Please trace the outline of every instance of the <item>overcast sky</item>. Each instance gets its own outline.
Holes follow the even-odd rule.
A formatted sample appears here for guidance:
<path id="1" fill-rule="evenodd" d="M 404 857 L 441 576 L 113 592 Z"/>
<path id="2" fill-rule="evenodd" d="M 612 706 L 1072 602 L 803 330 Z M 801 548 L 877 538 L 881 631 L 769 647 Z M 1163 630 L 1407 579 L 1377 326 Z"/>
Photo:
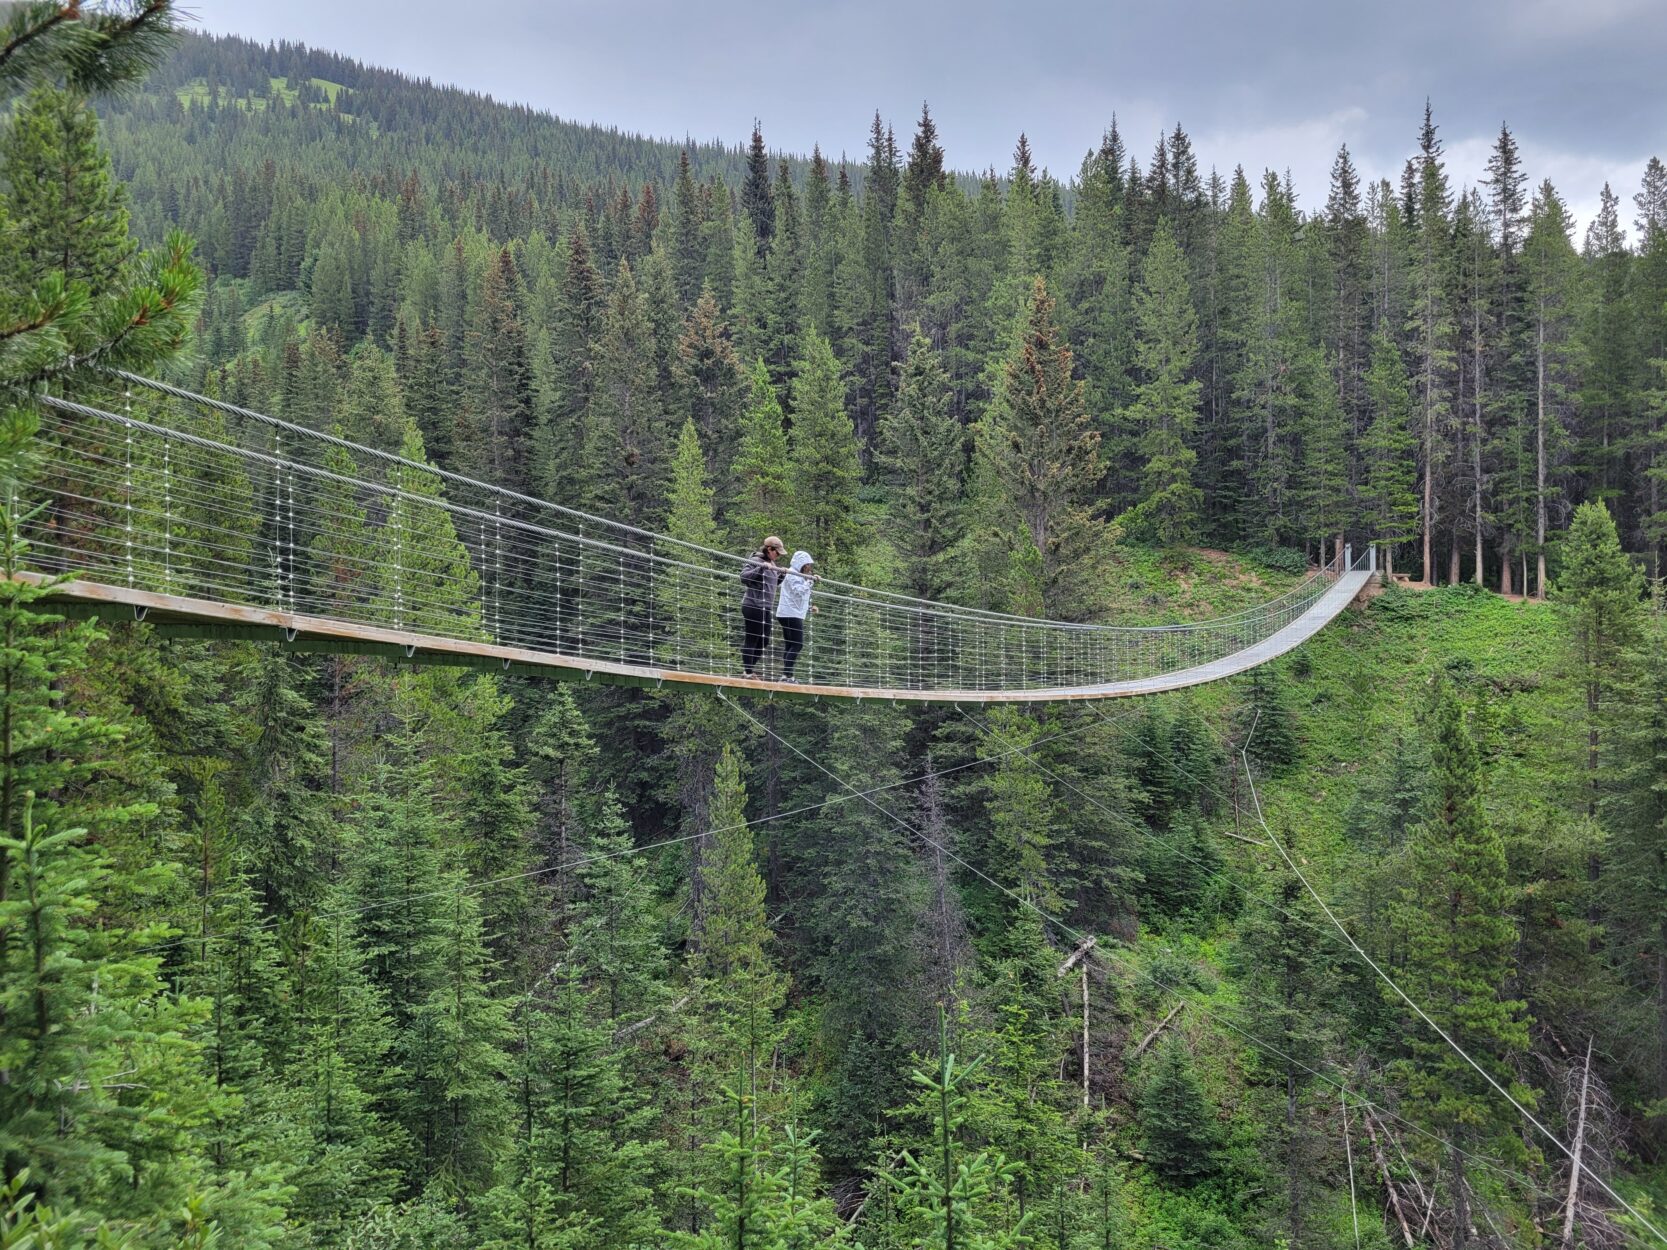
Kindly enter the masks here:
<path id="1" fill-rule="evenodd" d="M 1455 187 L 1477 180 L 1502 120 L 1517 134 L 1531 181 L 1550 176 L 1584 222 L 1607 179 L 1622 197 L 1626 226 L 1644 161 L 1667 150 L 1667 0 L 1076 0 L 1002 5 L 991 0 L 844 0 L 816 3 L 770 0 L 505 0 L 475 5 L 435 0 L 196 0 L 201 28 L 262 39 L 289 38 L 559 114 L 663 137 L 744 141 L 756 116 L 772 148 L 862 156 L 868 121 L 877 107 L 905 145 L 923 100 L 929 101 L 951 164 L 960 170 L 1007 169 L 1018 132 L 1027 132 L 1038 161 L 1068 178 L 1113 116 L 1144 167 L 1160 130 L 1180 122 L 1192 136 L 1203 166 L 1291 169 L 1304 207 L 1323 204 L 1331 158 L 1345 141 L 1367 175 L 1396 177 L 1413 144 L 1426 95 L 1432 100 Z"/>

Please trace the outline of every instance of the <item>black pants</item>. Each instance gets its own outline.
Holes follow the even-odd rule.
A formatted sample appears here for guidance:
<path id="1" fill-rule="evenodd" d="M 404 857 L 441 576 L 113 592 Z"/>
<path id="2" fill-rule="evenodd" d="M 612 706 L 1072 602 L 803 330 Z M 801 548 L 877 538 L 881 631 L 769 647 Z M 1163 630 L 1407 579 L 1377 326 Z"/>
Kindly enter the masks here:
<path id="1" fill-rule="evenodd" d="M 806 627 L 806 622 L 803 618 L 779 617 L 778 621 L 781 629 L 784 644 L 783 661 L 783 672 L 786 677 L 792 677 L 796 661 L 804 646 Z"/>
<path id="2" fill-rule="evenodd" d="M 757 667 L 761 656 L 770 645 L 772 616 L 768 608 L 743 606 L 744 637 L 742 649 L 743 671 L 750 676 Z"/>

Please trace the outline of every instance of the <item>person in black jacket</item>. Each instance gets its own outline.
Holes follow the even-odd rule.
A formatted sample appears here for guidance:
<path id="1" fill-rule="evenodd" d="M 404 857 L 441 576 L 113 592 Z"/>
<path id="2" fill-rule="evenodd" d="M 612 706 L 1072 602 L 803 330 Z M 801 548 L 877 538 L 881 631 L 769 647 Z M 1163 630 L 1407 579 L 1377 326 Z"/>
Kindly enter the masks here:
<path id="1" fill-rule="evenodd" d="M 774 608 L 780 573 L 774 562 L 786 553 L 780 537 L 770 536 L 765 539 L 760 549 L 744 562 L 740 576 L 743 586 L 742 612 L 744 631 L 742 658 L 744 675 L 753 678 L 761 657 L 770 646 Z"/>

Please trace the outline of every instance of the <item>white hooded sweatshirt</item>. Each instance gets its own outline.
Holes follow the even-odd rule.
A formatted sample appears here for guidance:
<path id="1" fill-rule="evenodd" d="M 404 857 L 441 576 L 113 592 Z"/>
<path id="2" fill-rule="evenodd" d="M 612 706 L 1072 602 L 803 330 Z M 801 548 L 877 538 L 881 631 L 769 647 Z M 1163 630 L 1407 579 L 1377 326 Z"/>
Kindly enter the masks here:
<path id="1" fill-rule="evenodd" d="M 776 614 L 777 618 L 805 619 L 808 615 L 813 584 L 812 576 L 803 573 L 804 568 L 814 563 L 808 551 L 795 551 L 791 561 L 791 571 L 782 576 Z"/>

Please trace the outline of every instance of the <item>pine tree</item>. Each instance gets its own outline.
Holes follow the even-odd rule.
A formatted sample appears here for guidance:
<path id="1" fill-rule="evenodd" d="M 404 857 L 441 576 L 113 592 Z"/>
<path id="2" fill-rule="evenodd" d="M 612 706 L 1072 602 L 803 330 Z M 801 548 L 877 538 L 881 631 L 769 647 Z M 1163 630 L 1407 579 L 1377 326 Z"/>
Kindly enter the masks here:
<path id="1" fill-rule="evenodd" d="M 972 1152 L 960 1139 L 967 1111 L 968 1087 L 984 1063 L 982 1056 L 961 1064 L 950 1049 L 948 1031 L 941 1012 L 936 1069 L 914 1069 L 912 1079 L 921 1090 L 918 1101 L 931 1130 L 931 1140 L 915 1152 L 903 1151 L 900 1170 L 890 1179 L 897 1189 L 900 1215 L 911 1244 L 948 1250 L 1002 1250 L 1028 1244 L 1025 1228 L 1029 1218 L 1007 1219 L 1008 1190 L 1020 1168 L 993 1151 Z"/>
<path id="2" fill-rule="evenodd" d="M 740 197 L 741 210 L 751 222 L 754 245 L 761 256 L 768 249 L 774 233 L 776 207 L 771 179 L 770 163 L 758 123 L 755 120 L 747 160 L 747 171 Z"/>
<path id="3" fill-rule="evenodd" d="M 1404 189 L 1411 198 L 1402 208 L 1413 234 L 1409 279 L 1411 295 L 1406 326 L 1412 346 L 1414 391 L 1420 434 L 1422 568 L 1424 581 L 1434 585 L 1437 580 L 1433 564 L 1439 478 L 1444 474 L 1448 450 L 1442 438 L 1452 416 L 1455 329 L 1447 297 L 1450 258 L 1450 192 L 1430 107 L 1426 105 L 1420 137 L 1420 158 L 1409 164 Z"/>
<path id="4" fill-rule="evenodd" d="M 1418 512 L 1414 450 L 1417 442 L 1412 428 L 1413 403 L 1402 358 L 1387 332 L 1381 326 L 1372 338 L 1370 367 L 1365 380 L 1366 402 L 1370 418 L 1359 447 L 1363 462 L 1362 513 L 1369 532 L 1382 546 L 1385 578 L 1393 577 L 1395 547 L 1410 540 L 1416 531 Z"/>
<path id="5" fill-rule="evenodd" d="M 1306 1230 L 1321 1192 L 1316 1175 L 1324 1161 L 1324 1138 L 1313 1123 L 1309 1097 L 1313 1073 L 1324 1061 L 1337 1029 L 1329 1014 L 1338 992 L 1336 971 L 1327 951 L 1316 947 L 1314 936 L 1325 923 L 1300 880 L 1289 870 L 1279 870 L 1272 881 L 1253 895 L 1248 912 L 1239 922 L 1238 960 L 1247 991 L 1245 996 L 1250 1032 L 1269 1043 L 1270 1090 L 1283 1103 L 1275 1149 L 1278 1168 L 1286 1180 L 1285 1210 L 1279 1229 L 1295 1246 L 1307 1243 Z M 1290 846 L 1289 832 L 1282 839 Z"/>
<path id="6" fill-rule="evenodd" d="M 0 180 L 4 180 L 8 226 L 16 235 L 15 248 L 7 248 L 8 281 L 25 286 L 46 273 L 60 272 L 67 283 L 83 283 L 96 292 L 111 289 L 133 253 L 123 186 L 113 180 L 109 159 L 97 141 L 97 118 L 83 96 L 59 88 L 42 86 L 31 91 L 20 103 L 0 143 Z"/>
<path id="7" fill-rule="evenodd" d="M 364 954 L 352 925 L 337 919 L 306 924 L 297 935 L 296 957 L 290 963 L 287 989 L 294 1022 L 293 1052 L 282 1074 L 291 1089 L 286 1112 L 305 1136 L 296 1156 L 294 1216 L 322 1238 L 356 1227 L 365 1212 L 393 1196 L 398 1178 L 395 1162 L 411 1149 L 405 1131 L 387 1118 L 381 1105 L 390 1077 L 387 1067 L 393 1037 L 384 1000 L 366 978 Z M 348 895 L 339 889 L 328 896 L 329 910 L 338 910 Z"/>
<path id="8" fill-rule="evenodd" d="M 511 491 L 525 492 L 530 485 L 529 444 L 532 437 L 534 400 L 527 337 L 521 314 L 520 280 L 509 248 L 502 249 L 486 271 L 467 344 L 474 365 L 458 419 L 454 458 L 457 471 Z"/>
<path id="9" fill-rule="evenodd" d="M 1102 563 L 1115 533 L 1094 515 L 1095 495 L 1103 473 L 1097 434 L 1086 411 L 1084 385 L 1073 378 L 1073 360 L 1053 321 L 1054 302 L 1040 278 L 1033 284 L 1023 333 L 1004 363 L 1000 391 L 976 433 L 977 485 L 984 514 L 975 540 L 1001 562 L 995 571 L 1006 606 L 1057 619 L 1080 619 L 1090 614 L 1099 600 Z"/>
<path id="10" fill-rule="evenodd" d="M 735 458 L 728 475 L 731 482 L 728 527 L 734 545 L 752 548 L 768 533 L 782 528 L 791 511 L 793 497 L 789 487 L 789 454 L 785 417 L 763 361 L 757 361 L 752 372 L 750 398 L 741 418 L 741 428 Z"/>
<path id="11" fill-rule="evenodd" d="M 724 614 L 733 596 L 727 580 L 716 574 L 684 568 L 662 567 L 655 576 L 660 600 L 658 618 L 670 622 L 671 640 L 678 652 L 667 661 L 677 664 L 720 666 L 727 662 L 728 636 Z M 707 485 L 704 452 L 693 420 L 685 420 L 673 459 L 665 534 L 671 539 L 709 549 L 717 548 L 721 541 L 713 507 L 714 491 Z M 688 552 L 685 558 L 693 564 L 699 556 L 699 552 Z"/>
<path id="12" fill-rule="evenodd" d="M 1058 838 L 1060 821 L 1051 784 L 1027 749 L 1042 733 L 1042 724 L 1016 710 L 1000 708 L 990 718 L 991 743 L 1000 762 L 986 780 L 983 807 L 989 821 L 988 845 L 980 860 L 998 868 L 993 875 L 1023 901 L 1020 906 L 1033 905 L 1052 915 L 1062 904 L 1050 870 L 1048 853 Z M 1013 903 L 1005 897 L 990 900 L 1011 923 Z"/>
<path id="13" fill-rule="evenodd" d="M 649 316 L 628 264 L 621 264 L 596 350 L 595 388 L 585 417 L 582 464 L 586 485 L 585 499 L 593 511 L 640 527 L 653 529 L 661 518 L 671 447 L 666 411 L 658 383 L 658 363 Z"/>
<path id="14" fill-rule="evenodd" d="M 938 355 L 918 331 L 912 338 L 895 406 L 881 421 L 876 459 L 893 492 L 888 505 L 887 535 L 905 563 L 904 584 L 912 595 L 937 600 L 950 586 L 945 562 L 962 537 L 961 494 L 965 473 L 964 434 L 949 412 L 949 382 Z"/>
<path id="15" fill-rule="evenodd" d="M 1537 560 L 1536 597 L 1546 597 L 1549 529 L 1559 492 L 1557 462 L 1567 433 L 1566 416 L 1573 400 L 1576 361 L 1574 340 L 1577 269 L 1578 259 L 1570 240 L 1571 218 L 1555 190 L 1547 180 L 1535 196 L 1528 235 L 1524 245 L 1524 264 L 1535 376 L 1533 396 L 1533 551 Z"/>
<path id="16" fill-rule="evenodd" d="M 767 256 L 762 324 L 762 354 L 779 386 L 790 381 L 792 362 L 799 356 L 802 325 L 800 302 L 804 280 L 805 252 L 799 208 L 787 164 L 784 160 L 780 165 L 774 193 L 776 208 L 776 225 Z"/>
<path id="17" fill-rule="evenodd" d="M 704 222 L 701 202 L 692 176 L 689 151 L 686 147 L 679 153 L 679 170 L 674 184 L 670 247 L 675 280 L 682 305 L 686 308 L 694 304 L 701 290 L 701 278 L 704 262 L 704 251 L 701 238 Z"/>
<path id="18" fill-rule="evenodd" d="M 1606 914 L 1606 935 L 1620 949 L 1638 954 L 1625 960 L 1624 975 L 1648 995 L 1653 1009 L 1646 1052 L 1646 1087 L 1654 1101 L 1651 1115 L 1658 1125 L 1667 1108 L 1667 635 L 1660 613 L 1640 631 L 1625 674 L 1628 685 L 1615 693 L 1609 723 L 1613 728 L 1618 766 L 1611 791 L 1603 796 L 1603 813 L 1610 835 L 1602 894 Z"/>
<path id="19" fill-rule="evenodd" d="M 166 0 L 137 9 L 89 10 L 32 4 L 10 8 L 0 29 L 0 45 L 19 51 L 0 68 L 0 93 L 8 99 L 37 88 L 0 132 L 0 162 L 7 189 L 0 202 L 8 225 L 0 242 L 0 322 L 9 328 L 6 359 L 0 381 L 25 385 L 88 365 L 146 370 L 179 349 L 195 318 L 202 276 L 190 260 L 191 241 L 175 231 L 159 249 L 134 255 L 122 240 L 127 220 L 105 158 L 96 146 L 84 96 L 113 89 L 141 78 L 162 54 L 177 27 L 177 10 Z"/>
<path id="20" fill-rule="evenodd" d="M 845 406 L 845 386 L 840 365 L 826 338 L 813 331 L 805 336 L 805 354 L 796 364 L 792 391 L 793 409 L 787 479 L 795 520 L 820 568 L 838 569 L 842 560 L 850 567 L 862 538 L 856 517 L 856 491 L 862 473 L 853 426 Z"/>
<path id="21" fill-rule="evenodd" d="M 483 1223 L 493 1250 L 565 1250 L 573 1246 L 650 1244 L 660 1233 L 648 1184 L 659 1152 L 648 1139 L 646 1108 L 629 1078 L 630 1051 L 612 1046 L 612 1029 L 598 1020 L 595 994 L 586 991 L 577 976 L 556 966 L 546 976 L 555 986 L 526 994 L 514 1007 L 518 1044 L 511 1076 L 517 1097 L 515 1143 L 504 1159 L 503 1180 L 482 1197 Z"/>
<path id="22" fill-rule="evenodd" d="M 1521 1101 L 1532 1098 L 1515 1080 L 1511 1056 L 1527 1047 L 1528 1033 L 1523 1004 L 1504 997 L 1516 935 L 1504 845 L 1486 815 L 1484 767 L 1465 711 L 1453 687 L 1444 682 L 1435 690 L 1430 729 L 1435 799 L 1432 816 L 1411 834 L 1399 919 L 1408 944 L 1402 982 L 1408 994 L 1477 1062 Z M 1421 1024 L 1410 1037 L 1411 1059 L 1404 1065 L 1408 1091 L 1449 1148 L 1445 1162 L 1457 1247 L 1468 1243 L 1469 1193 L 1466 1181 L 1467 1151 L 1494 1148 L 1515 1126 L 1514 1117 L 1475 1071 Z"/>
<path id="23" fill-rule="evenodd" d="M 706 474 L 715 477 L 733 461 L 747 394 L 747 380 L 710 291 L 702 290 L 687 316 L 679 343 L 674 369 L 680 403 L 695 426 L 706 453 Z"/>
<path id="24" fill-rule="evenodd" d="M 359 345 L 350 355 L 347 375 L 336 413 L 342 437 L 386 451 L 397 452 L 408 426 L 408 418 L 394 358 L 368 341 Z"/>
<path id="25" fill-rule="evenodd" d="M 459 870 L 446 866 L 442 846 L 449 833 L 433 802 L 431 768 L 416 758 L 418 744 L 407 728 L 394 746 L 392 760 L 375 773 L 360 805 L 352 893 L 360 924 L 367 974 L 386 999 L 393 1038 L 389 1056 L 405 1076 L 386 1096 L 387 1110 L 411 1142 L 402 1166 L 407 1193 L 434 1183 L 444 1192 L 464 1193 L 487 1182 L 508 1116 L 502 1083 L 509 1024 L 502 1004 L 488 995 L 487 976 L 490 965 L 476 899 Z"/>
<path id="26" fill-rule="evenodd" d="M 277 1195 L 260 1193 L 265 1180 L 230 1170 L 216 1177 L 206 1136 L 235 1113 L 236 1091 L 218 1088 L 195 1033 L 209 1005 L 171 992 L 160 977 L 161 957 L 149 949 L 164 931 L 148 920 L 172 876 L 167 862 L 114 872 L 125 829 L 155 816 L 155 807 L 130 789 L 139 762 L 124 743 L 130 727 L 102 718 L 84 700 L 65 700 L 66 684 L 87 669 L 96 634 L 88 624 L 68 627 L 40 603 L 47 589 L 16 579 L 28 556 L 21 534 L 20 472 L 37 431 L 34 421 L 14 410 L 0 438 L 0 638 L 0 993 L 0 1163 L 4 1183 L 82 1212 L 115 1235 L 153 1225 L 165 1235 L 180 1234 L 182 1212 L 213 1202 L 238 1215 L 221 1231 L 255 1245 L 272 1244 L 267 1231 L 278 1217 Z M 117 888 L 134 906 L 126 912 L 112 905 Z"/>
<path id="27" fill-rule="evenodd" d="M 695 1045 L 696 1065 L 692 1095 L 697 1116 L 709 1111 L 723 1084 L 731 1085 L 755 1105 L 763 1099 L 760 1076 L 774 1066 L 774 1051 L 781 1034 L 776 1018 L 786 998 L 786 980 L 775 969 L 768 950 L 772 939 L 765 912 L 765 886 L 757 868 L 751 828 L 745 814 L 746 795 L 736 755 L 726 746 L 717 759 L 709 815 L 710 836 L 699 860 L 698 944 L 691 966 L 703 1025 Z"/>
<path id="28" fill-rule="evenodd" d="M 1153 1070 L 1140 1087 L 1138 1105 L 1145 1159 L 1165 1179 L 1182 1184 L 1193 1184 L 1218 1170 L 1219 1135 L 1216 1128 L 1214 1110 L 1195 1076 L 1185 1041 L 1172 1037 L 1162 1043 L 1153 1059 Z"/>
<path id="29" fill-rule="evenodd" d="M 382 549 L 367 586 L 371 597 L 397 627 L 443 636 L 467 636 L 481 628 L 480 582 L 454 526 L 452 516 L 443 505 L 440 479 L 431 473 L 394 466 L 392 484 L 399 493 L 390 501 L 381 537 Z M 422 463 L 425 451 L 415 427 L 408 427 L 399 452 L 404 459 Z"/>
<path id="30" fill-rule="evenodd" d="M 1196 351 L 1196 315 L 1187 286 L 1183 259 L 1166 224 L 1160 223 L 1146 259 L 1141 289 L 1136 296 L 1136 361 L 1140 379 L 1128 419 L 1142 430 L 1140 445 L 1145 461 L 1141 499 L 1127 522 L 1150 532 L 1158 542 L 1169 545 L 1187 542 L 1196 535 L 1202 495 L 1191 479 L 1197 453 L 1186 444 L 1196 422 L 1200 383 L 1189 376 Z"/>
<path id="31" fill-rule="evenodd" d="M 1661 576 L 1667 557 L 1667 166 L 1653 156 L 1646 166 L 1643 183 L 1633 200 L 1637 210 L 1638 256 L 1631 272 L 1638 359 L 1642 362 L 1639 400 L 1642 410 L 1633 436 L 1632 463 L 1641 483 L 1639 490 L 1639 544 L 1653 553 L 1653 575 Z"/>
<path id="32" fill-rule="evenodd" d="M 1635 388 L 1634 369 L 1635 340 L 1629 332 L 1632 309 L 1629 293 L 1632 259 L 1620 221 L 1619 200 L 1606 182 L 1601 190 L 1598 213 L 1588 225 L 1583 252 L 1584 277 L 1578 332 L 1581 369 L 1579 403 L 1581 422 L 1577 467 L 1590 499 L 1603 501 L 1612 511 L 1625 514 L 1629 502 L 1624 484 L 1626 454 L 1632 442 L 1630 406 Z"/>
<path id="33" fill-rule="evenodd" d="M 542 403 L 538 428 L 534 436 L 535 484 L 541 497 L 566 506 L 583 504 L 581 460 L 586 416 L 593 400 L 596 380 L 596 354 L 608 305 L 603 281 L 593 262 L 585 229 L 576 225 L 569 237 L 565 270 L 551 319 L 549 393 Z"/>
<path id="34" fill-rule="evenodd" d="M 1596 502 L 1579 505 L 1567 536 L 1563 566 L 1555 590 L 1555 599 L 1563 605 L 1570 619 L 1575 669 L 1583 691 L 1586 726 L 1585 766 L 1588 816 L 1595 817 L 1600 799 L 1602 762 L 1602 726 L 1613 717 L 1610 703 L 1624 686 L 1624 665 L 1643 634 L 1642 582 L 1637 569 L 1622 551 L 1616 526 L 1605 505 Z"/>

